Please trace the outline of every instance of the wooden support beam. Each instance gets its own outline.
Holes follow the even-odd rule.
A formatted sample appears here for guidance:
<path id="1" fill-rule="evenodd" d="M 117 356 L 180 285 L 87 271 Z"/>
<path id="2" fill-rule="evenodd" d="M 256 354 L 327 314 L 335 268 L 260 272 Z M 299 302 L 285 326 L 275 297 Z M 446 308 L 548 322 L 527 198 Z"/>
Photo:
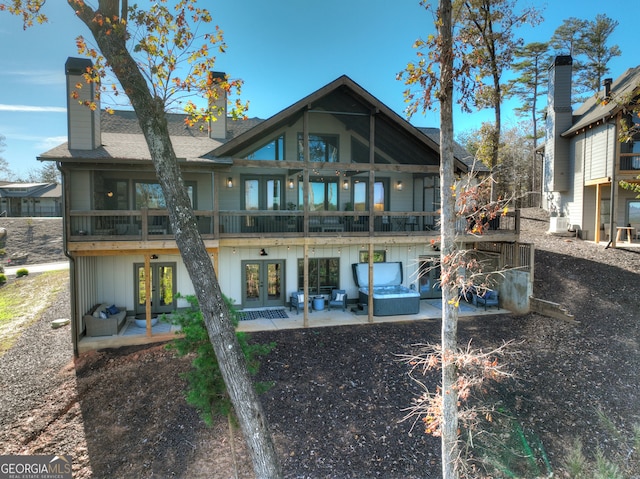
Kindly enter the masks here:
<path id="1" fill-rule="evenodd" d="M 309 291 L 308 282 L 309 284 L 309 264 L 308 249 L 308 245 L 305 244 L 304 246 L 303 273 L 303 288 L 304 296 L 303 323 L 304 328 L 309 328 L 309 306 L 310 302 Z"/>
<path id="2" fill-rule="evenodd" d="M 151 276 L 150 263 L 151 255 L 147 253 L 144 258 L 145 291 L 146 299 L 145 309 L 146 323 L 146 337 L 152 337 L 151 316 L 151 284 L 152 280 Z"/>

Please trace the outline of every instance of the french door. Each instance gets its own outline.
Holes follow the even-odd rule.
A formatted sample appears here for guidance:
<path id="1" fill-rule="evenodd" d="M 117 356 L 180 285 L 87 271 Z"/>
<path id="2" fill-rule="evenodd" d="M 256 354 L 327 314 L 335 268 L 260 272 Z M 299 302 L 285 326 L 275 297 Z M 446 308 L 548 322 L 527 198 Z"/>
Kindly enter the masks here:
<path id="1" fill-rule="evenodd" d="M 140 314 L 145 313 L 146 309 L 147 291 L 146 286 L 148 280 L 150 284 L 151 311 L 153 315 L 172 312 L 175 308 L 176 284 L 176 263 L 153 263 L 150 265 L 149 278 L 145 278 L 145 267 L 143 263 L 136 263 L 134 266 L 135 282 L 136 288 L 135 295 L 135 310 L 136 314 Z"/>
<path id="2" fill-rule="evenodd" d="M 283 287 L 285 283 L 284 272 L 284 260 L 247 260 L 242 262 L 241 266 L 242 270 L 242 306 L 245 308 L 253 308 L 283 306 L 285 303 L 285 295 L 283 291 Z"/>
<path id="3" fill-rule="evenodd" d="M 441 270 L 439 262 L 439 258 L 420 257 L 419 278 L 419 290 L 421 299 L 428 299 L 441 298 L 442 296 L 440 281 Z"/>

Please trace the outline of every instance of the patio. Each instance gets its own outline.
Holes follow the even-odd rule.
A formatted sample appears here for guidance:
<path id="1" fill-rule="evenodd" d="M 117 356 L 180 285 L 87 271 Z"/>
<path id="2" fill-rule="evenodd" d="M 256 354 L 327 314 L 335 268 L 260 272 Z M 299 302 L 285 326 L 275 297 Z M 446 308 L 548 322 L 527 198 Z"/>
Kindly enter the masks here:
<path id="1" fill-rule="evenodd" d="M 420 300 L 420 310 L 418 314 L 412 315 L 384 316 L 374 316 L 372 323 L 369 323 L 367 315 L 357 315 L 350 310 L 351 303 L 346 311 L 325 309 L 321 311 L 315 310 L 308 315 L 309 327 L 311 328 L 398 322 L 404 323 L 414 321 L 437 320 L 441 318 L 440 300 L 436 299 Z M 172 340 L 180 328 L 160 320 L 152 329 L 152 336 L 147 336 L 145 328 L 136 327 L 133 317 L 127 317 L 127 323 L 117 335 L 110 336 L 90 337 L 85 336 L 79 342 L 79 353 L 99 349 L 148 344 Z M 240 321 L 237 330 L 244 332 L 252 332 L 295 329 L 304 329 L 303 313 L 290 312 L 287 306 L 285 310 L 288 317 L 284 318 L 269 319 L 263 318 Z M 465 302 L 460 302 L 459 317 L 464 320 L 482 316 L 500 314 L 509 314 L 508 310 L 500 308 L 477 308 Z"/>
<path id="2" fill-rule="evenodd" d="M 314 311 L 308 315 L 310 328 L 336 326 L 398 322 L 407 322 L 427 320 L 441 320 L 442 313 L 440 305 L 441 299 L 420 300 L 420 310 L 418 314 L 412 315 L 382 316 L 373 316 L 373 322 L 369 323 L 367 315 L 357 315 L 349 309 L 344 312 L 340 310 L 330 310 Z M 297 329 L 303 328 L 303 315 L 287 311 L 289 318 L 285 319 L 258 319 L 239 322 L 238 331 L 251 332 L 274 330 Z M 500 308 L 489 308 L 485 312 L 484 308 L 478 308 L 466 302 L 460 302 L 459 317 L 467 319 L 480 316 L 500 314 L 509 314 L 508 310 Z M 353 307 L 350 303 L 349 308 Z"/>

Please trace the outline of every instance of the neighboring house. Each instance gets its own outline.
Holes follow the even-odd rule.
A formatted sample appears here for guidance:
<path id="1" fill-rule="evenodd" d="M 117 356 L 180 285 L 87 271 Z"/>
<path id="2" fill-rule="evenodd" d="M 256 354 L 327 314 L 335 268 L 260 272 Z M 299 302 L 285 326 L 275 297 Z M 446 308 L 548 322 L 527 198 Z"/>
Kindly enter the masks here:
<path id="1" fill-rule="evenodd" d="M 403 285 L 421 292 L 422 298 L 439 297 L 438 271 L 430 267 L 439 254 L 430 240 L 437 241 L 440 199 L 438 142 L 400 117 L 348 77 L 341 77 L 266 120 L 231 121 L 224 116 L 204 130 L 185 126 L 184 115 L 168 114 L 170 133 L 203 240 L 213 263 L 223 292 L 241 308 L 285 307 L 294 292 L 306 289 L 310 295 L 328 295 L 336 288 L 345 290 L 351 300 L 359 297 L 351 265 L 375 259 L 403 263 Z M 65 248 L 71 259 L 73 337 L 75 348 L 86 332 L 83 316 L 99 303 L 114 303 L 132 314 L 157 314 L 172 311 L 186 303 L 176 300 L 176 293 L 193 294 L 194 290 L 177 248 L 149 152 L 133 111 L 116 111 L 113 115 L 91 110 L 69 100 L 69 141 L 43 154 L 39 159 L 59 162 L 64 188 Z M 498 229 L 483 237 L 461 235 L 461 241 L 513 244 L 518 238 L 518 217 L 515 213 L 502 218 Z M 81 79 L 87 60 L 68 59 L 66 67 L 69 90 Z M 463 174 L 471 168 L 472 158 L 458 156 L 455 161 L 456 172 Z M 313 324 L 313 314 L 305 314 L 304 325 Z"/>
<path id="2" fill-rule="evenodd" d="M 623 143 L 619 141 L 621 122 L 627 113 L 625 107 L 638 99 L 640 80 L 640 67 L 631 68 L 614 81 L 606 78 L 603 91 L 588 100 L 577 110 L 571 111 L 571 88 L 572 58 L 568 56 L 558 56 L 550 68 L 546 139 L 545 146 L 543 191 L 546 195 L 547 209 L 553 214 L 551 231 L 577 230 L 583 239 L 598 241 L 609 240 L 615 243 L 618 230 L 629 226 L 634 227 L 633 233 L 637 234 L 640 227 L 640 201 L 633 192 L 624 189 L 619 186 L 620 179 L 635 183 L 640 173 L 640 136 L 636 135 L 633 141 Z M 639 123 L 636 115 L 627 119 Z M 622 231 L 626 240 L 627 230 Z"/>
<path id="3" fill-rule="evenodd" d="M 0 216 L 19 217 L 60 217 L 62 214 L 62 186 L 56 183 L 20 183 L 0 182 Z"/>

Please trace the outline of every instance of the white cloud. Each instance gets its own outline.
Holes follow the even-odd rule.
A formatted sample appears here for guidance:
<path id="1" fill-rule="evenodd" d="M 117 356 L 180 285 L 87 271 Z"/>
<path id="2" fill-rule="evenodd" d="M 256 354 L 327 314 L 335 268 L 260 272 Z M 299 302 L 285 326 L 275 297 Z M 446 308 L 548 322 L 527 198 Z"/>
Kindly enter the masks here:
<path id="1" fill-rule="evenodd" d="M 66 107 L 33 106 L 25 105 L 16 105 L 0 104 L 0 111 L 15 112 L 45 112 L 62 113 L 66 113 Z"/>
<path id="2" fill-rule="evenodd" d="M 19 133 L 9 132 L 3 135 L 8 140 L 27 142 L 31 143 L 34 147 L 39 148 L 51 148 L 67 141 L 67 136 L 51 136 L 49 137 L 25 134 Z"/>
<path id="3" fill-rule="evenodd" d="M 38 140 L 37 147 L 43 150 L 48 150 L 58 146 L 63 143 L 67 142 L 68 138 L 67 136 L 55 136 L 53 137 L 39 138 Z"/>
<path id="4" fill-rule="evenodd" d="M 58 69 L 54 70 L 6 70 L 0 73 L 2 75 L 16 77 L 19 82 L 23 84 L 46 85 L 50 86 L 55 84 L 59 84 L 61 85 L 65 83 L 65 76 L 64 72 Z"/>

